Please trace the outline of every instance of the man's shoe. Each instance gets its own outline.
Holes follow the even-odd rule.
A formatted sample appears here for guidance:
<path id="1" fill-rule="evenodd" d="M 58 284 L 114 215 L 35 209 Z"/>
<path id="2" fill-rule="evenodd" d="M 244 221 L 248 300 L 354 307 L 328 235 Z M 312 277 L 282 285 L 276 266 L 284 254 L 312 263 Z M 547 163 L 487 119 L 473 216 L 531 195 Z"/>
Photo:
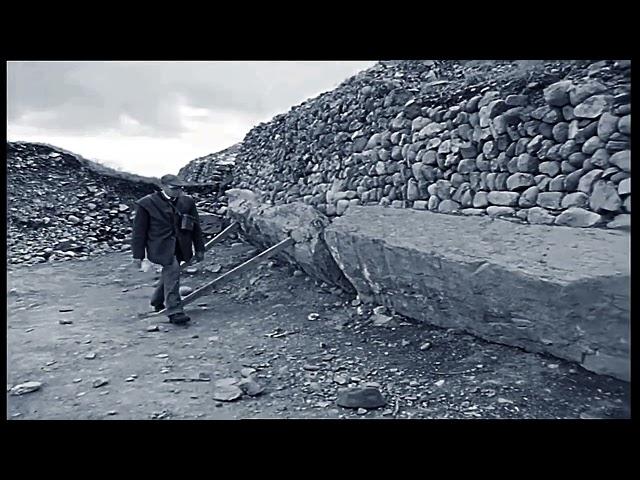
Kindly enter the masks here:
<path id="1" fill-rule="evenodd" d="M 177 324 L 184 324 L 190 321 L 190 317 L 183 313 L 176 313 L 178 314 L 169 315 L 169 317 L 170 323 Z"/>
<path id="2" fill-rule="evenodd" d="M 151 305 L 154 309 L 155 312 L 159 312 L 165 309 L 165 305 L 163 304 L 151 304 Z"/>

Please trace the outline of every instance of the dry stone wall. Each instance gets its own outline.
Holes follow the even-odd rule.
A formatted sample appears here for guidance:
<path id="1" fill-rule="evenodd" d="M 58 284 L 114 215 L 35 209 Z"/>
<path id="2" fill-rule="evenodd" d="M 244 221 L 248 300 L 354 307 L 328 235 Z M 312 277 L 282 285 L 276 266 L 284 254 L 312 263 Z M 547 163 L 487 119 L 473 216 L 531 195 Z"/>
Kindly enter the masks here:
<path id="1" fill-rule="evenodd" d="M 630 154 L 630 61 L 538 62 L 528 67 L 516 62 L 478 62 L 485 70 L 468 63 L 456 61 L 386 61 L 349 79 L 333 91 L 318 96 L 251 130 L 238 149 L 233 185 L 258 191 L 265 200 L 278 204 L 302 201 L 331 217 L 340 216 L 353 205 L 375 205 L 433 211 L 440 213 L 505 217 L 517 222 L 578 227 L 629 227 L 631 207 Z M 480 82 L 469 86 L 478 77 Z"/>

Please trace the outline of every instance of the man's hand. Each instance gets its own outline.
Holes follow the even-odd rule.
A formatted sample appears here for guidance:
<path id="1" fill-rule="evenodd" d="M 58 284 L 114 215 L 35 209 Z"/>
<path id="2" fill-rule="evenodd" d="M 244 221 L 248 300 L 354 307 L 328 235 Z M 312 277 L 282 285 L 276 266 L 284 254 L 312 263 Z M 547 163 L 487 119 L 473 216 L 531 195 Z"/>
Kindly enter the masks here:
<path id="1" fill-rule="evenodd" d="M 195 254 L 195 258 L 197 263 L 202 262 L 204 259 L 204 251 L 196 251 Z"/>
<path id="2" fill-rule="evenodd" d="M 136 267 L 139 271 L 141 269 L 142 263 L 142 259 L 133 259 L 132 261 L 132 265 Z"/>

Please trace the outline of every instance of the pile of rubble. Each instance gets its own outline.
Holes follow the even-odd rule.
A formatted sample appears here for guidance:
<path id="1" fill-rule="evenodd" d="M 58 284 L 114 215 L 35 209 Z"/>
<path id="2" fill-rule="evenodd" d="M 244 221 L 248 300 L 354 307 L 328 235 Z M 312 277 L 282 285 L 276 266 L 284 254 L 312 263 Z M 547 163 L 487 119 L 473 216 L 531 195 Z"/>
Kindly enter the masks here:
<path id="1" fill-rule="evenodd" d="M 136 200 L 159 189 L 155 179 L 112 170 L 66 150 L 45 144 L 21 142 L 7 142 L 7 230 L 8 264 L 33 264 L 71 259 L 85 259 L 92 255 L 129 249 Z M 203 220 L 214 232 L 223 227 L 225 222 L 221 217 L 227 209 L 226 197 L 220 194 L 221 182 L 209 181 L 186 187 L 186 193 L 194 197 Z"/>
<path id="2" fill-rule="evenodd" d="M 630 61 L 400 61 L 382 62 L 342 83 L 338 88 L 307 101 L 250 130 L 237 152 L 233 182 L 235 187 L 251 189 L 275 204 L 303 201 L 331 217 L 343 214 L 350 205 L 375 205 L 432 210 L 441 213 L 500 216 L 523 222 L 576 226 L 629 226 L 630 218 Z"/>
<path id="3" fill-rule="evenodd" d="M 7 231 L 8 264 L 31 264 L 76 258 L 86 258 L 92 254 L 128 250 L 129 246 L 128 238 L 132 229 L 131 216 L 134 210 L 134 201 L 155 190 L 153 183 L 109 176 L 96 172 L 79 157 L 57 148 L 40 144 L 17 142 L 8 142 L 7 147 Z"/>

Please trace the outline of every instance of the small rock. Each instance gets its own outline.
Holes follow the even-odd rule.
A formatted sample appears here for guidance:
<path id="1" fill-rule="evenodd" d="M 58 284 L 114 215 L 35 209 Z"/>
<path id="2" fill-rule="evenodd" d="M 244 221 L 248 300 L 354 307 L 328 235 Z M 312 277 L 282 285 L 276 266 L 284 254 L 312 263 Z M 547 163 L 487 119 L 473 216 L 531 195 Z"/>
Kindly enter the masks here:
<path id="1" fill-rule="evenodd" d="M 506 105 L 509 106 L 515 107 L 520 106 L 526 106 L 528 102 L 528 96 L 526 95 L 508 95 L 505 100 Z"/>
<path id="2" fill-rule="evenodd" d="M 550 210 L 557 210 L 561 209 L 561 202 L 563 198 L 564 194 L 560 192 L 541 192 L 537 197 L 537 205 L 543 208 Z"/>
<path id="3" fill-rule="evenodd" d="M 488 201 L 493 205 L 504 206 L 517 206 L 520 194 L 516 192 L 508 192 L 490 191 L 487 196 Z"/>
<path id="4" fill-rule="evenodd" d="M 609 113 L 606 112 L 602 114 L 598 123 L 597 130 L 598 137 L 605 141 L 609 140 L 612 134 L 616 132 L 617 128 L 620 118 Z"/>
<path id="5" fill-rule="evenodd" d="M 216 387 L 224 387 L 236 385 L 239 381 L 238 379 L 232 377 L 228 377 L 228 378 L 221 379 L 216 381 L 215 384 Z"/>
<path id="6" fill-rule="evenodd" d="M 154 357 L 161 359 L 169 358 L 167 357 L 170 355 L 162 353 L 164 354 L 158 354 Z"/>
<path id="7" fill-rule="evenodd" d="M 171 415 L 169 411 L 164 410 L 161 412 L 155 412 L 151 415 L 151 419 L 163 419 L 167 418 Z"/>
<path id="8" fill-rule="evenodd" d="M 607 228 L 627 229 L 631 229 L 631 214 L 620 214 L 615 217 L 613 221 L 607 223 Z"/>
<path id="9" fill-rule="evenodd" d="M 578 105 L 588 98 L 594 95 L 598 94 L 607 90 L 607 87 L 601 83 L 596 81 L 594 81 L 581 85 L 577 86 L 569 92 L 570 100 L 571 105 L 576 106 Z"/>
<path id="10" fill-rule="evenodd" d="M 320 317 L 321 316 L 317 313 L 310 313 L 307 318 L 308 320 L 313 321 L 318 320 Z"/>
<path id="11" fill-rule="evenodd" d="M 570 207 L 555 218 L 555 224 L 573 227 L 590 227 L 599 223 L 602 219 L 601 215 L 579 207 Z"/>
<path id="12" fill-rule="evenodd" d="M 569 92 L 573 86 L 572 82 L 567 80 L 560 81 L 553 84 L 544 89 L 544 99 L 548 105 L 558 107 L 562 107 L 569 104 Z"/>
<path id="13" fill-rule="evenodd" d="M 357 413 L 359 415 L 365 415 L 367 412 L 368 411 L 364 408 L 358 408 Z"/>
<path id="14" fill-rule="evenodd" d="M 606 211 L 615 212 L 619 210 L 622 205 L 622 201 L 618 194 L 616 185 L 611 182 L 602 180 L 598 180 L 593 185 L 593 191 L 591 195 L 589 204 L 591 209 L 596 212 Z"/>
<path id="15" fill-rule="evenodd" d="M 10 389 L 10 394 L 14 396 L 19 396 L 25 394 L 34 392 L 38 390 L 42 387 L 42 383 L 35 381 L 29 381 L 24 383 L 16 385 Z"/>
<path id="16" fill-rule="evenodd" d="M 246 394 L 250 396 L 257 396 L 264 392 L 264 387 L 260 385 L 252 379 L 244 379 L 238 383 L 238 387 Z"/>
<path id="17" fill-rule="evenodd" d="M 119 413 L 115 410 L 111 410 L 107 412 L 107 415 L 112 416 L 116 415 Z"/>
<path id="18" fill-rule="evenodd" d="M 394 318 L 386 315 L 376 314 L 375 314 L 370 317 L 372 319 L 374 327 L 375 326 L 388 326 L 393 319 Z"/>
<path id="19" fill-rule="evenodd" d="M 377 307 L 373 308 L 373 313 L 379 315 L 385 315 L 387 312 L 387 308 L 384 306 L 375 306 Z"/>
<path id="20" fill-rule="evenodd" d="M 96 354 L 95 352 L 91 352 L 87 354 L 86 354 L 84 358 L 87 359 L 91 360 L 96 358 Z"/>
<path id="21" fill-rule="evenodd" d="M 213 394 L 213 399 L 224 402 L 229 402 L 234 401 L 238 399 L 242 396 L 243 392 L 238 386 L 232 385 L 227 385 L 225 386 L 221 386 L 216 389 Z"/>
<path id="22" fill-rule="evenodd" d="M 582 146 L 582 153 L 589 155 L 593 155 L 596 151 L 605 147 L 605 143 L 601 138 L 597 136 L 593 136 L 586 141 Z"/>
<path id="23" fill-rule="evenodd" d="M 622 170 L 626 172 L 630 172 L 630 150 L 625 150 L 614 153 L 609 159 L 610 163 L 617 166 Z"/>
<path id="24" fill-rule="evenodd" d="M 60 319 L 58 324 L 65 325 L 73 324 L 73 321 L 68 319 Z"/>
<path id="25" fill-rule="evenodd" d="M 591 194 L 594 182 L 600 179 L 604 171 L 599 169 L 595 169 L 588 172 L 580 178 L 578 185 L 578 190 L 586 194 Z"/>
<path id="26" fill-rule="evenodd" d="M 449 199 L 446 199 L 439 203 L 438 210 L 438 212 L 443 213 L 453 213 L 459 211 L 460 207 L 459 203 L 453 200 Z"/>
<path id="27" fill-rule="evenodd" d="M 628 135 L 630 135 L 630 125 L 631 119 L 630 115 L 627 115 L 619 119 L 618 126 L 618 130 L 622 133 Z"/>
<path id="28" fill-rule="evenodd" d="M 344 385 L 348 383 L 348 378 L 342 375 L 335 375 L 333 378 L 334 382 L 339 384 L 340 385 Z"/>
<path id="29" fill-rule="evenodd" d="M 591 164 L 604 169 L 610 166 L 609 162 L 610 156 L 605 148 L 600 148 L 592 155 L 591 160 Z"/>
<path id="30" fill-rule="evenodd" d="M 424 351 L 431 348 L 432 345 L 431 342 L 429 342 L 427 341 L 420 346 L 420 350 L 423 351 Z"/>
<path id="31" fill-rule="evenodd" d="M 92 383 L 93 388 L 98 388 L 102 386 L 107 385 L 109 382 L 110 381 L 106 378 L 102 377 L 94 380 Z"/>
<path id="32" fill-rule="evenodd" d="M 518 172 L 513 174 L 507 178 L 507 188 L 512 191 L 526 190 L 527 188 L 535 185 L 534 176 L 530 174 Z M 544 162 L 556 166 L 557 166 L 557 162 Z M 542 169 L 539 170 L 542 172 Z"/>
<path id="33" fill-rule="evenodd" d="M 510 216 L 514 214 L 515 212 L 514 208 L 510 207 L 502 206 L 495 206 L 494 205 L 487 207 L 486 212 L 490 217 Z"/>
<path id="34" fill-rule="evenodd" d="M 78 383 L 82 382 L 82 378 L 76 378 L 71 381 L 74 383 Z"/>
<path id="35" fill-rule="evenodd" d="M 440 380 L 439 380 L 434 383 L 434 385 L 438 387 L 442 387 L 444 385 L 445 381 L 444 379 Z"/>
<path id="36" fill-rule="evenodd" d="M 159 331 L 159 326 L 157 325 L 149 325 L 146 330 L 146 331 L 150 332 L 154 332 Z"/>
<path id="37" fill-rule="evenodd" d="M 372 409 L 381 407 L 386 405 L 386 402 L 377 388 L 371 388 L 352 388 L 339 392 L 336 403 L 340 406 L 347 408 L 365 408 Z"/>
<path id="38" fill-rule="evenodd" d="M 618 185 L 618 194 L 621 195 L 626 195 L 631 194 L 631 180 L 630 178 L 626 178 L 622 180 L 621 180 Z"/>
<path id="39" fill-rule="evenodd" d="M 179 289 L 179 293 L 181 297 L 184 297 L 192 293 L 194 289 L 188 286 L 181 286 Z"/>
<path id="40" fill-rule="evenodd" d="M 609 99 L 610 97 L 606 95 L 595 95 L 588 98 L 583 102 L 576 106 L 574 110 L 574 115 L 579 118 L 586 118 L 593 119 L 598 118 L 608 105 Z"/>

